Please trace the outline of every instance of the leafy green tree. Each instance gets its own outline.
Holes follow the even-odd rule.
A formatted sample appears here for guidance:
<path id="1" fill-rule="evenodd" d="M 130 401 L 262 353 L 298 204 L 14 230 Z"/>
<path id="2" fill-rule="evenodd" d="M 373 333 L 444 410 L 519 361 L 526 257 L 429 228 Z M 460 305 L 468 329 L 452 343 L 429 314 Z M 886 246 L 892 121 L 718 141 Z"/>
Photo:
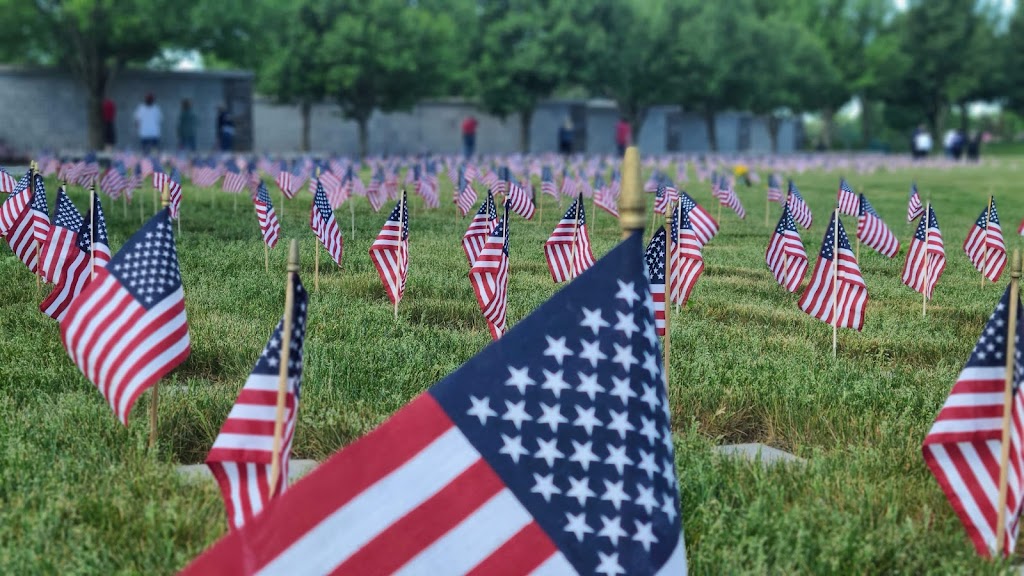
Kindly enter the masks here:
<path id="1" fill-rule="evenodd" d="M 1007 106 L 1018 114 L 1024 114 L 1024 8 L 1018 7 L 1010 21 L 1007 33 L 1003 42 L 1003 57 L 998 60 L 1005 73 L 1003 86 L 1007 101 Z"/>
<path id="2" fill-rule="evenodd" d="M 448 85 L 447 76 L 455 58 L 452 51 L 455 29 L 451 16 L 402 0 L 333 0 L 328 3 L 334 16 L 324 32 L 319 58 L 326 64 L 326 83 L 328 94 L 336 100 L 344 116 L 358 123 L 360 151 L 364 156 L 368 149 L 368 122 L 374 110 L 389 112 L 409 109 L 422 99 L 437 95 Z"/>

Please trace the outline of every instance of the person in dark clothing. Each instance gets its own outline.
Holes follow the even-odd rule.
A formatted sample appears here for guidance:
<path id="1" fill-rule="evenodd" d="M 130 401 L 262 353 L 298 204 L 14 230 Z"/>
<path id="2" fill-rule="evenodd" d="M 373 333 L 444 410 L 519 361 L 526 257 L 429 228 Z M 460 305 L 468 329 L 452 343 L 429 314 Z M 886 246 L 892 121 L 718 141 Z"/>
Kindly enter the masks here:
<path id="1" fill-rule="evenodd" d="M 468 160 L 472 158 L 475 152 L 475 146 L 478 121 L 474 116 L 470 115 L 464 119 L 461 129 L 463 141 L 463 150 L 465 159 Z"/>
<path id="2" fill-rule="evenodd" d="M 225 106 L 218 107 L 217 126 L 217 133 L 221 151 L 229 152 L 233 150 L 233 144 L 235 132 L 234 122 Z"/>
<path id="3" fill-rule="evenodd" d="M 103 139 L 104 145 L 109 152 L 116 143 L 116 131 L 115 127 L 116 107 L 114 102 L 111 99 L 107 98 L 102 101 Z"/>
<path id="4" fill-rule="evenodd" d="M 573 125 L 570 118 L 566 117 L 558 132 L 558 145 L 560 153 L 564 155 L 568 155 L 572 153 L 573 149 L 573 140 L 574 136 L 573 131 Z"/>
<path id="5" fill-rule="evenodd" d="M 966 157 L 968 161 L 977 163 L 979 161 L 981 140 L 981 133 L 976 131 L 972 133 L 966 141 Z"/>

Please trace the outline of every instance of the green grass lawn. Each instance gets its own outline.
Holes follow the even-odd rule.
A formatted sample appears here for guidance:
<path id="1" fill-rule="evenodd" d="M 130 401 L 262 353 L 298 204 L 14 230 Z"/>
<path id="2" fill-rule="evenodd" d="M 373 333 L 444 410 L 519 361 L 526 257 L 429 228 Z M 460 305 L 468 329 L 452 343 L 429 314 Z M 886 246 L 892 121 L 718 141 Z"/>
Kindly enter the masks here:
<path id="1" fill-rule="evenodd" d="M 802 313 L 765 268 L 764 252 L 779 211 L 775 204 L 767 227 L 763 187 L 739 189 L 748 220 L 723 212 L 721 233 L 704 250 L 706 269 L 685 310 L 673 316 L 670 396 L 688 556 L 692 573 L 996 573 L 1008 566 L 979 559 L 921 457 L 920 444 L 1007 282 L 983 287 L 960 246 L 991 191 L 996 194 L 1008 246 L 1022 246 L 1015 227 L 1024 214 L 1015 159 L 997 165 L 938 172 L 889 172 L 849 178 L 857 191 L 864 191 L 904 245 L 892 261 L 862 247 L 860 263 L 871 295 L 864 330 L 840 332 L 838 361 L 831 358 L 831 327 Z M 227 531 L 224 509 L 214 483 L 190 483 L 175 476 L 174 465 L 202 461 L 283 308 L 286 239 L 301 241 L 303 281 L 311 291 L 303 395 L 294 456 L 321 460 L 359 437 L 487 345 L 491 339 L 473 296 L 460 239 L 469 220 L 455 220 L 451 206 L 426 212 L 418 198 L 412 200 L 409 281 L 397 323 L 367 252 L 390 207 L 374 215 L 365 199 L 356 199 L 354 234 L 347 205 L 336 213 L 345 235 L 344 268 L 338 269 L 321 253 L 319 292 L 313 292 L 314 239 L 308 227 L 309 194 L 283 207 L 282 242 L 271 254 L 271 272 L 265 273 L 257 220 L 247 199 L 187 187 L 178 242 L 192 342 L 192 356 L 162 383 L 158 451 L 148 452 L 148 394 L 141 397 L 126 428 L 119 424 L 98 392 L 82 377 L 60 346 L 58 325 L 36 309 L 45 293 L 4 244 L 0 253 L 0 574 L 162 574 L 177 571 Z M 900 284 L 900 277 L 912 228 L 905 220 L 906 195 L 912 178 L 934 203 L 946 245 L 947 267 L 925 319 L 921 315 L 921 296 Z M 561 211 L 547 198 L 541 222 L 512 221 L 509 320 L 514 324 L 554 293 L 541 248 Z M 814 264 L 837 186 L 838 173 L 813 173 L 796 178 L 816 217 L 813 228 L 801 234 Z M 807 458 L 806 466 L 766 468 L 718 457 L 710 449 L 719 443 L 764 442 Z M 115 251 L 140 224 L 139 197 L 126 211 L 119 201 L 104 206 Z M 588 214 L 595 255 L 606 254 L 621 236 L 617 224 L 604 212 Z M 715 214 L 708 186 L 694 183 L 686 189 Z M 88 205 L 86 191 L 76 187 L 70 194 L 83 212 Z M 153 212 L 153 195 L 142 194 L 146 215 Z M 847 216 L 843 222 L 852 238 L 856 220 Z"/>

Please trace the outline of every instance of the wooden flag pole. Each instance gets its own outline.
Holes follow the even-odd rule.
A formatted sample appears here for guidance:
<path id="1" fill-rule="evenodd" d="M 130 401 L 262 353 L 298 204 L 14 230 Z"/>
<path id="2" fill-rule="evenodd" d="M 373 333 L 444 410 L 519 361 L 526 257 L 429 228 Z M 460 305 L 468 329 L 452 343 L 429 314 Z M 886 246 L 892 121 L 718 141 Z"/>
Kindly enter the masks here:
<path id="1" fill-rule="evenodd" d="M 923 276 L 922 305 L 922 317 L 926 317 L 927 308 L 929 277 L 929 254 L 928 250 L 930 223 L 930 199 L 926 205 L 925 211 L 923 216 L 925 220 L 925 234 L 923 266 L 924 267 Z"/>
<path id="2" fill-rule="evenodd" d="M 273 498 L 281 471 L 281 446 L 283 437 L 284 415 L 288 385 L 288 368 L 290 357 L 291 337 L 293 318 L 295 276 L 299 270 L 299 253 L 298 242 L 295 238 L 290 241 L 287 269 L 285 308 L 282 328 L 277 399 L 274 432 L 272 446 L 272 458 L 268 499 Z"/>
<path id="3" fill-rule="evenodd" d="M 158 417 L 159 387 L 159 380 L 152 386 L 150 410 L 150 427 L 149 448 L 154 449 L 156 445 L 158 430 Z M 168 207 L 170 203 L 169 193 L 166 183 L 163 188 L 161 201 L 164 208 Z M 91 238 L 93 246 L 95 243 L 95 238 Z"/>
<path id="4" fill-rule="evenodd" d="M 90 265 L 90 279 L 95 279 L 95 244 L 96 240 L 95 235 L 95 190 L 93 186 L 90 190 L 89 204 L 90 216 L 89 230 L 90 238 L 90 251 L 89 255 Z"/>
<path id="5" fill-rule="evenodd" d="M 572 243 L 570 246 L 570 267 L 569 271 L 570 279 L 574 279 L 576 277 L 575 270 L 576 248 L 579 230 L 580 214 L 582 210 L 583 198 L 581 192 L 578 196 L 576 204 L 577 209 L 575 214 L 574 231 Z"/>
<path id="6" fill-rule="evenodd" d="M 265 271 L 269 273 L 269 248 L 265 241 L 264 243 L 265 255 Z"/>
<path id="7" fill-rule="evenodd" d="M 41 257 L 41 243 L 34 239 L 36 250 L 36 273 L 37 289 L 41 289 L 41 279 L 43 275 Z M 30 186 L 32 193 L 32 198 L 34 201 L 35 188 L 34 183 L 38 168 L 36 162 L 32 161 L 30 164 Z"/>
<path id="8" fill-rule="evenodd" d="M 124 190 L 122 194 L 123 202 L 123 215 L 126 220 L 128 216 L 128 190 Z M 66 188 L 66 180 L 64 184 Z"/>
<path id="9" fill-rule="evenodd" d="M 625 152 L 622 167 L 622 173 L 621 192 L 619 200 L 620 225 L 623 240 L 629 238 L 632 233 L 638 231 L 642 233 L 645 222 L 645 204 L 640 185 L 640 165 L 639 152 L 637 146 L 629 146 Z"/>
<path id="10" fill-rule="evenodd" d="M 318 293 L 319 287 L 319 261 L 320 243 L 319 239 L 315 239 L 315 261 L 314 284 L 314 291 Z M 315 178 L 319 181 L 320 172 L 320 168 L 318 167 L 315 172 Z"/>
<path id="11" fill-rule="evenodd" d="M 399 215 L 398 213 L 399 220 L 398 224 L 399 232 L 399 244 L 401 244 L 402 236 L 404 233 L 404 226 L 406 206 L 406 193 L 403 189 L 400 201 Z M 400 300 L 400 295 L 396 293 L 395 295 L 394 308 L 394 318 L 397 324 L 398 318 L 398 307 Z"/>
<path id="12" fill-rule="evenodd" d="M 666 233 L 665 254 L 665 328 L 663 358 L 663 364 L 664 376 L 667 390 L 669 379 L 670 355 L 670 312 L 672 304 L 671 264 L 672 226 L 675 208 L 670 206 L 670 210 L 666 210 L 665 229 Z"/>
<path id="13" fill-rule="evenodd" d="M 985 270 L 987 266 L 989 249 L 987 244 L 988 236 L 988 229 L 991 222 L 991 217 L 993 200 L 993 196 L 990 194 L 986 215 L 986 225 L 983 234 L 983 254 L 981 270 L 981 285 L 984 289 L 986 282 Z"/>
<path id="14" fill-rule="evenodd" d="M 996 556 L 1002 555 L 1004 548 L 1007 498 L 1011 419 L 1013 399 L 1013 386 L 1016 358 L 1015 350 L 1016 346 L 1016 340 L 1019 291 L 1019 279 L 1021 275 L 1021 263 L 1019 251 L 1014 249 L 1011 267 L 1011 273 L 1010 296 L 1006 342 L 1006 361 L 1001 446 L 997 526 L 996 547 Z"/>
<path id="15" fill-rule="evenodd" d="M 678 223 L 681 219 L 682 215 L 681 202 L 677 202 L 674 209 L 674 214 L 673 219 Z M 669 232 L 673 245 L 679 241 L 679 231 L 677 223 L 677 230 L 675 234 L 671 234 L 671 225 L 669 228 Z M 680 305 L 676 302 L 675 307 L 676 314 L 680 311 Z"/>
<path id="16" fill-rule="evenodd" d="M 832 310 L 833 348 L 833 358 L 837 358 L 837 349 L 838 333 L 837 329 L 838 323 L 838 264 L 839 260 L 838 249 L 838 238 L 839 210 L 837 206 L 834 212 L 834 228 L 833 233 L 834 237 L 833 248 L 833 261 Z"/>

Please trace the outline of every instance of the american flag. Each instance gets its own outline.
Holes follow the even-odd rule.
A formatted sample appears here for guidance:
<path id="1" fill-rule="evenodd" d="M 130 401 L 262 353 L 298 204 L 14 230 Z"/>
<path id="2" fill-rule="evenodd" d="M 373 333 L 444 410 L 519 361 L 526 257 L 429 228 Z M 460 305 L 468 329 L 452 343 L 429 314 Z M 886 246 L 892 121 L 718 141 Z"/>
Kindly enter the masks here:
<path id="1" fill-rule="evenodd" d="M 168 186 L 170 205 L 170 212 L 172 219 L 177 219 L 180 215 L 180 207 L 182 196 L 182 187 L 180 183 L 180 176 L 175 168 L 171 174 L 166 173 L 157 165 L 152 175 L 152 183 L 154 188 L 162 194 L 164 185 Z"/>
<path id="2" fill-rule="evenodd" d="M 206 463 L 218 483 L 227 511 L 230 526 L 234 529 L 240 528 L 262 511 L 269 501 L 273 446 L 283 342 L 283 319 L 279 322 L 241 390 L 206 459 Z M 308 296 L 297 274 L 290 276 L 294 291 L 287 371 L 287 386 L 284 406 L 283 431 L 280 448 L 280 473 L 274 492 L 275 498 L 287 491 L 290 454 L 297 421 L 303 364 L 303 345 L 306 327 Z"/>
<path id="3" fill-rule="evenodd" d="M 714 219 L 705 209 L 694 201 L 685 191 L 681 191 L 679 199 L 680 214 L 687 216 L 696 235 L 702 246 L 707 244 L 717 233 L 719 229 L 718 223 Z"/>
<path id="4" fill-rule="evenodd" d="M 506 207 L 505 216 L 486 238 L 486 242 L 473 262 L 469 276 L 480 310 L 487 321 L 489 330 L 493 339 L 498 339 L 505 333 L 507 326 L 507 294 L 509 261 L 508 212 Z"/>
<path id="5" fill-rule="evenodd" d="M 25 210 L 32 200 L 32 193 L 29 185 L 31 176 L 31 172 L 27 171 L 19 180 L 14 189 L 0 207 L 0 235 L 5 237 L 16 221 Z"/>
<path id="6" fill-rule="evenodd" d="M 908 199 L 907 218 L 907 222 L 911 222 L 920 217 L 923 213 L 923 206 L 922 206 L 916 183 L 912 183 Z"/>
<path id="7" fill-rule="evenodd" d="M 120 171 L 116 165 L 113 165 L 105 171 L 99 182 L 99 188 L 111 198 L 116 200 L 123 193 L 126 185 L 124 174 Z"/>
<path id="8" fill-rule="evenodd" d="M 497 220 L 495 204 L 492 193 L 488 191 L 487 195 L 470 224 L 462 239 L 462 245 L 470 266 L 472 266 L 494 228 Z"/>
<path id="9" fill-rule="evenodd" d="M 529 194 L 515 181 L 511 181 L 507 183 L 508 185 L 508 192 L 504 205 L 527 220 L 531 219 L 535 212 L 535 206 Z"/>
<path id="10" fill-rule="evenodd" d="M 664 336 L 666 331 L 666 298 L 676 305 L 684 306 L 704 268 L 701 247 L 687 217 L 681 215 L 682 227 L 677 219 L 673 219 L 671 230 L 671 245 L 670 264 L 671 293 L 666 297 L 666 242 L 669 237 L 663 227 L 659 227 L 649 243 L 645 254 L 653 302 L 657 333 Z"/>
<path id="11" fill-rule="evenodd" d="M 617 205 L 617 198 L 614 190 L 612 186 L 605 186 L 603 178 L 599 173 L 595 179 L 595 191 L 594 202 L 595 206 L 602 209 L 618 219 L 619 216 Z"/>
<path id="12" fill-rule="evenodd" d="M 779 284 L 792 293 L 797 291 L 804 277 L 808 264 L 808 257 L 788 205 L 784 205 L 781 217 L 769 243 L 766 255 L 766 264 Z"/>
<path id="13" fill-rule="evenodd" d="M 471 180 L 467 177 L 463 168 L 459 168 L 455 192 L 456 196 L 455 201 L 459 209 L 462 216 L 467 215 L 477 200 L 477 193 L 472 186 Z M 488 193 L 488 199 L 493 204 L 493 199 L 489 190 Z"/>
<path id="14" fill-rule="evenodd" d="M 12 228 L 8 230 L 6 237 L 11 249 L 33 274 L 38 273 L 38 258 L 49 231 L 50 225 L 47 200 L 42 176 L 36 173 L 31 200 L 27 207 L 23 210 Z"/>
<path id="15" fill-rule="evenodd" d="M 227 166 L 222 186 L 223 191 L 231 193 L 239 193 L 245 188 L 248 181 L 248 174 L 241 171 L 235 163 L 231 162 Z"/>
<path id="16" fill-rule="evenodd" d="M 52 270 L 51 282 L 56 285 L 39 307 L 42 312 L 58 321 L 62 321 L 70 305 L 90 281 L 93 270 L 90 264 L 90 252 L 81 250 L 80 243 L 81 235 L 89 235 L 89 223 L 79 215 L 77 210 L 67 197 L 62 186 L 58 195 L 57 213 L 51 231 L 48 247 L 44 249 L 44 270 Z"/>
<path id="17" fill-rule="evenodd" d="M 1024 506 L 1024 444 L 1024 401 L 1021 391 L 1024 368 L 1021 361 L 1024 332 L 1019 317 L 1016 326 L 1009 327 L 1010 287 L 1008 287 L 989 319 L 978 341 L 922 445 L 924 460 L 963 524 L 978 554 L 989 558 L 994 554 L 997 543 L 999 486 L 1005 387 L 1007 342 L 1012 327 L 1014 338 L 1012 396 L 1005 524 L 1005 539 L 1001 545 L 1006 557 L 1012 555 L 1017 541 L 1020 515 Z"/>
<path id="18" fill-rule="evenodd" d="M 403 298 L 408 272 L 408 248 L 409 222 L 407 196 L 403 190 L 402 198 L 396 205 L 369 250 L 370 259 L 374 263 L 389 299 L 395 304 Z"/>
<path id="19" fill-rule="evenodd" d="M 788 188 L 788 196 L 786 202 L 795 221 L 807 230 L 812 225 L 812 213 L 793 181 L 789 179 Z"/>
<path id="20" fill-rule="evenodd" d="M 890 258 L 894 257 L 899 252 L 900 244 L 898 240 L 862 193 L 859 198 L 858 207 L 859 211 L 856 235 L 865 245 Z"/>
<path id="21" fill-rule="evenodd" d="M 632 576 L 686 574 L 687 568 L 668 403 L 650 293 L 643 269 L 641 236 L 635 233 L 594 267 L 454 373 L 416 399 L 372 433 L 334 455 L 243 528 L 231 533 L 186 569 L 184 575 L 272 573 L 431 574 L 628 574 Z"/>
<path id="22" fill-rule="evenodd" d="M 58 192 L 54 216 L 42 249 L 42 276 L 45 281 L 54 284 L 59 284 L 64 276 L 64 271 L 77 241 L 77 235 L 84 222 L 80 212 L 67 195 L 64 186 L 60 186 Z"/>
<path id="23" fill-rule="evenodd" d="M 323 188 L 317 178 L 317 186 L 311 211 L 310 220 L 310 226 L 333 260 L 340 266 L 343 252 L 343 238 Z"/>
<path id="24" fill-rule="evenodd" d="M 783 196 L 781 180 L 778 174 L 773 173 L 768 176 L 767 191 L 767 199 L 771 202 L 783 202 Z"/>
<path id="25" fill-rule="evenodd" d="M 655 197 L 654 212 L 658 214 L 663 214 L 668 211 L 670 206 L 677 202 L 679 198 L 679 193 L 677 189 L 669 183 L 659 185 L 655 193 Z"/>
<path id="26" fill-rule="evenodd" d="M 334 173 L 328 170 L 321 172 L 319 179 L 325 190 L 330 205 L 332 209 L 336 209 L 344 203 L 348 199 L 347 190 L 342 184 L 342 180 Z"/>
<path id="27" fill-rule="evenodd" d="M 571 169 L 567 168 L 563 170 L 563 176 L 561 188 L 559 192 L 559 195 L 567 197 L 575 197 L 581 192 Z"/>
<path id="28" fill-rule="evenodd" d="M 304 179 L 300 178 L 288 169 L 288 165 L 287 161 L 281 160 L 280 167 L 275 181 L 282 193 L 288 198 L 293 198 L 304 182 Z"/>
<path id="29" fill-rule="evenodd" d="M 263 240 L 269 248 L 274 248 L 278 240 L 280 227 L 276 213 L 267 189 L 264 183 L 261 181 L 258 187 L 256 198 L 254 203 L 255 209 Z"/>
<path id="30" fill-rule="evenodd" d="M 100 167 L 95 153 L 89 152 L 77 165 L 77 169 L 72 179 L 74 181 L 80 185 L 87 186 L 93 184 L 93 180 L 99 175 Z"/>
<path id="31" fill-rule="evenodd" d="M 493 189 L 495 194 L 502 195 L 510 194 L 509 189 L 509 185 L 512 180 L 512 176 L 510 170 L 507 166 L 502 166 L 497 169 L 497 171 L 495 175 L 496 179 L 493 184 Z"/>
<path id="32" fill-rule="evenodd" d="M 16 180 L 7 171 L 0 167 L 0 193 L 12 193 L 17 184 Z"/>
<path id="33" fill-rule="evenodd" d="M 187 358 L 191 349 L 179 267 L 169 210 L 162 209 L 134 234 L 106 266 L 97 268 L 96 276 L 72 303 L 61 323 L 62 342 L 72 360 L 107 400 L 119 420 L 126 425 L 130 411 L 139 395 Z"/>
<path id="34" fill-rule="evenodd" d="M 387 192 L 385 184 L 385 177 L 382 168 L 378 168 L 377 172 L 375 172 L 367 189 L 367 198 L 374 212 L 379 212 L 387 199 Z"/>
<path id="35" fill-rule="evenodd" d="M 903 283 L 918 292 L 926 295 L 927 299 L 931 299 L 935 287 L 945 268 L 945 258 L 944 245 L 941 232 L 935 215 L 934 208 L 929 205 L 926 216 L 923 212 L 909 248 L 902 278 Z"/>
<path id="36" fill-rule="evenodd" d="M 549 166 L 543 166 L 541 174 L 541 192 L 549 195 L 557 199 L 558 197 L 558 192 L 552 170 Z"/>
<path id="37" fill-rule="evenodd" d="M 858 216 L 860 212 L 858 204 L 859 199 L 845 179 L 841 178 L 839 189 L 837 193 L 837 201 L 839 209 L 842 214 L 853 216 Z"/>
<path id="38" fill-rule="evenodd" d="M 666 330 L 666 292 L 665 288 L 666 268 L 666 249 L 667 235 L 664 227 L 658 227 L 651 239 L 645 251 L 645 258 L 648 269 L 648 275 L 654 308 L 654 315 L 657 334 L 664 337 Z"/>
<path id="39" fill-rule="evenodd" d="M 592 251 L 586 226 L 586 216 L 582 196 L 579 196 L 567 210 L 546 242 L 544 250 L 548 267 L 554 282 L 559 283 L 575 278 L 595 264 L 595 260 Z"/>
<path id="40" fill-rule="evenodd" d="M 745 219 L 745 210 L 736 193 L 732 182 L 727 177 L 723 176 L 720 181 L 719 194 L 719 198 L 720 204 L 727 206 L 733 210 L 740 219 Z"/>
<path id="41" fill-rule="evenodd" d="M 85 224 L 78 234 L 78 245 L 81 250 L 90 254 L 96 267 L 104 266 L 111 261 L 111 253 L 103 209 L 99 196 L 93 190 L 92 195 L 93 208 L 84 217 Z M 91 215 L 95 212 L 95 218 Z"/>
<path id="42" fill-rule="evenodd" d="M 826 231 L 815 267 L 809 283 L 799 301 L 799 307 L 806 313 L 827 323 L 845 328 L 862 329 L 864 320 L 864 313 L 868 299 L 868 293 L 855 256 L 837 213 L 833 212 L 830 224 Z M 838 243 L 835 237 L 838 229 Z"/>
<path id="43" fill-rule="evenodd" d="M 985 277 L 993 282 L 997 282 L 1005 267 L 1007 260 L 1006 249 L 997 212 L 994 197 L 990 197 L 990 203 L 982 212 L 966 238 L 963 247 L 965 251 L 975 268 L 981 272 Z"/>

